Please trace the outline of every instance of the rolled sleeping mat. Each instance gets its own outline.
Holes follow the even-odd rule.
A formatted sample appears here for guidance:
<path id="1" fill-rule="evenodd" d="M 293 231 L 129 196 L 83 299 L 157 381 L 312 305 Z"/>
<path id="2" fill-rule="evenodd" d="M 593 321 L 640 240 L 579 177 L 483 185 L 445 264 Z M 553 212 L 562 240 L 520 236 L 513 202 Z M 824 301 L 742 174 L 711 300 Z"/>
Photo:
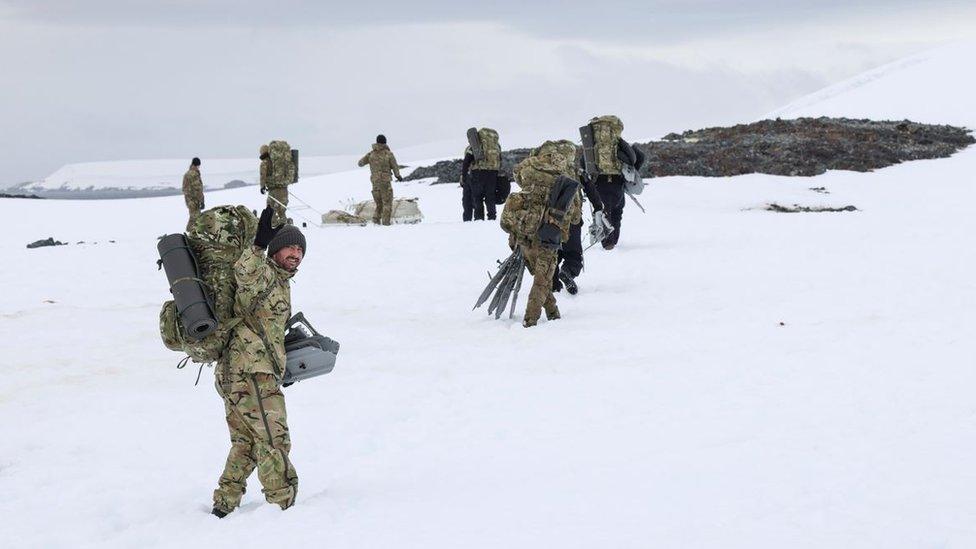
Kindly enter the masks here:
<path id="1" fill-rule="evenodd" d="M 164 268 L 177 309 L 178 316 L 188 336 L 197 340 L 202 339 L 216 330 L 218 323 L 213 311 L 203 284 L 199 277 L 196 260 L 184 234 L 170 234 L 161 238 L 157 247 L 163 269 Z"/>
<path id="2" fill-rule="evenodd" d="M 636 161 L 634 166 L 637 171 L 641 170 L 646 161 L 646 155 L 641 149 L 637 147 L 633 147 L 633 150 L 636 156 Z"/>
<path id="3" fill-rule="evenodd" d="M 617 156 L 618 160 L 627 165 L 637 167 L 637 163 L 638 157 L 633 147 L 623 139 L 618 139 Z"/>
<path id="4" fill-rule="evenodd" d="M 596 163 L 595 144 L 595 139 L 593 127 L 588 124 L 579 128 L 583 152 L 582 158 L 584 163 L 584 170 L 591 179 L 596 179 L 599 175 L 599 169 Z"/>
<path id="5" fill-rule="evenodd" d="M 466 134 L 473 157 L 477 161 L 481 161 L 485 159 L 485 155 L 477 128 L 472 127 L 468 129 Z"/>
<path id="6" fill-rule="evenodd" d="M 555 180 L 550 192 L 549 203 L 550 208 L 563 212 L 567 211 L 572 201 L 575 197 L 577 190 L 580 184 L 579 182 L 565 175 L 560 175 Z"/>

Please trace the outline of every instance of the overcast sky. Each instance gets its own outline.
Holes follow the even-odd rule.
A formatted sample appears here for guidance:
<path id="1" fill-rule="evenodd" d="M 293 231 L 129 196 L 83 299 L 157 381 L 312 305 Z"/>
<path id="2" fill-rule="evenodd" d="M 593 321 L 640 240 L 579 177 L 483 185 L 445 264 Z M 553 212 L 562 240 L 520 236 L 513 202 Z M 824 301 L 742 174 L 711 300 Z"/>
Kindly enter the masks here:
<path id="1" fill-rule="evenodd" d="M 497 1 L 489 4 L 457 1 L 340 3 L 308 0 L 238 1 L 0 0 L 0 149 L 0 186 L 44 177 L 66 163 L 121 159 L 255 156 L 259 143 L 284 137 L 307 155 L 361 152 L 379 131 L 387 134 L 394 148 L 457 137 L 461 149 L 467 126 L 489 125 L 504 133 L 538 134 L 538 138 L 576 138 L 576 128 L 593 114 L 618 113 L 631 140 L 658 137 L 666 132 L 751 120 L 795 98 L 863 70 L 951 40 L 976 39 L 976 1 L 830 0 L 680 0 L 557 2 Z"/>

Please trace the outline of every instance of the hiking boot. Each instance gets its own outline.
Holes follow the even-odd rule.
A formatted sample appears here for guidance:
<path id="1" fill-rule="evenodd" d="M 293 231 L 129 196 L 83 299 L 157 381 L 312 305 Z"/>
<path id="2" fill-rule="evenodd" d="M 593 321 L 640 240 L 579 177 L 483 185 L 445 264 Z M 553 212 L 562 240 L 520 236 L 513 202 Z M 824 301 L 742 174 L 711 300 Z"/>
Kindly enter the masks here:
<path id="1" fill-rule="evenodd" d="M 225 511 L 215 506 L 212 510 L 211 514 L 221 519 L 227 516 L 232 511 Z"/>
<path id="2" fill-rule="evenodd" d="M 561 316 L 558 308 L 553 308 L 555 309 L 551 312 L 547 310 L 546 312 L 546 316 L 547 320 L 556 320 L 561 318 Z"/>
<path id="3" fill-rule="evenodd" d="M 614 249 L 615 245 L 614 243 L 602 243 L 602 247 L 606 250 L 609 250 L 607 251 Z"/>
<path id="4" fill-rule="evenodd" d="M 537 325 L 537 320 L 525 319 L 524 318 L 522 325 L 526 328 L 532 327 Z"/>
<path id="5" fill-rule="evenodd" d="M 578 292 L 578 287 L 573 277 L 568 273 L 564 270 L 560 269 L 558 276 L 559 279 L 565 287 L 568 293 L 575 296 Z"/>

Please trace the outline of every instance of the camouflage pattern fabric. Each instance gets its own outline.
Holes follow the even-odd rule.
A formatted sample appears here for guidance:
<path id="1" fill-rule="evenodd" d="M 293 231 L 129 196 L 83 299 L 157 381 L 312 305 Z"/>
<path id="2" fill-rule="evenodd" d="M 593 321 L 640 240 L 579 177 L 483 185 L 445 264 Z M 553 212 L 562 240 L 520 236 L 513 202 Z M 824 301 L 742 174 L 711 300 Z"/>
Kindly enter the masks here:
<path id="1" fill-rule="evenodd" d="M 192 165 L 183 176 L 182 189 L 189 214 L 189 219 L 185 230 L 189 231 L 199 214 L 205 207 L 205 203 L 203 191 L 203 186 L 198 167 Z"/>
<path id="2" fill-rule="evenodd" d="M 617 146 L 623 130 L 623 124 L 618 117 L 611 115 L 592 118 L 589 123 L 594 132 L 596 164 L 601 174 L 614 175 L 621 173 L 621 164 L 617 156 Z"/>
<path id="3" fill-rule="evenodd" d="M 295 180 L 296 172 L 296 167 L 292 161 L 291 152 L 291 147 L 286 141 L 280 140 L 276 140 L 269 143 L 269 150 L 271 170 L 271 175 L 269 182 L 266 186 L 268 190 L 285 188 Z"/>
<path id="4" fill-rule="evenodd" d="M 552 282 L 557 263 L 557 251 L 544 248 L 538 244 L 531 246 L 523 246 L 523 252 L 529 273 L 533 275 L 533 282 L 527 300 L 526 310 L 524 316 L 523 325 L 527 327 L 534 326 L 539 320 L 542 310 L 546 311 L 547 318 L 551 320 L 559 317 L 559 311 L 552 290 Z"/>
<path id="5" fill-rule="evenodd" d="M 391 171 L 397 179 L 401 178 L 398 165 L 394 155 L 387 145 L 377 143 L 372 145 L 372 150 L 359 160 L 358 165 L 361 167 L 369 165 L 371 175 L 370 179 L 376 192 L 376 185 L 380 183 L 392 183 Z"/>
<path id="6" fill-rule="evenodd" d="M 261 190 L 268 190 L 271 183 L 271 165 L 270 158 L 261 159 L 259 170 L 259 182 Z"/>
<path id="7" fill-rule="evenodd" d="M 287 216 L 286 208 L 289 200 L 289 196 L 287 186 L 270 189 L 267 192 L 268 197 L 267 202 L 267 206 L 271 207 L 274 211 L 272 225 L 276 227 L 285 223 L 290 219 Z"/>
<path id="8" fill-rule="evenodd" d="M 247 479 L 256 467 L 266 500 L 285 509 L 294 504 L 297 493 L 298 476 L 289 458 L 291 444 L 284 398 L 276 378 L 268 374 L 246 374 L 239 372 L 223 372 L 219 368 L 215 387 L 224 400 L 226 420 L 230 435 L 231 447 L 216 489 L 213 495 L 214 507 L 228 513 L 239 506 L 246 487 Z"/>
<path id="9" fill-rule="evenodd" d="M 482 128 L 477 131 L 485 158 L 481 160 L 475 160 L 472 164 L 470 169 L 475 170 L 491 170 L 498 171 L 501 167 L 501 149 L 498 134 L 496 130 L 489 128 Z"/>
<path id="10" fill-rule="evenodd" d="M 375 209 L 373 219 L 373 223 L 385 225 L 391 225 L 391 219 L 393 207 L 393 192 L 391 182 L 380 183 L 374 182 L 372 193 L 375 205 Z"/>
<path id="11" fill-rule="evenodd" d="M 285 361 L 284 337 L 285 325 L 291 315 L 290 292 L 290 280 L 294 273 L 281 268 L 263 253 L 250 246 L 233 267 L 237 286 L 234 307 L 234 315 L 242 319 L 231 338 L 228 350 L 230 370 L 234 372 L 271 374 L 280 379 L 283 374 Z"/>
<path id="12" fill-rule="evenodd" d="M 280 505 L 284 509 L 293 505 L 297 491 L 297 475 L 288 457 L 290 442 L 284 399 L 280 386 L 285 361 L 284 338 L 285 325 L 291 314 L 289 282 L 294 273 L 282 269 L 257 248 L 249 246 L 234 265 L 234 275 L 237 286 L 234 305 L 234 313 L 243 319 L 233 332 L 227 354 L 218 363 L 216 387 L 225 404 L 226 417 L 232 445 L 214 495 L 214 506 L 227 513 L 239 505 L 246 479 L 256 466 L 267 502 Z"/>
<path id="13" fill-rule="evenodd" d="M 528 157 L 514 167 L 513 174 L 522 191 L 510 195 L 502 214 L 502 228 L 515 235 L 519 243 L 525 246 L 530 246 L 538 244 L 537 230 L 546 214 L 549 195 L 556 178 L 561 175 L 574 177 L 574 161 L 576 153 L 576 147 L 571 141 L 562 140 L 558 141 L 547 141 L 532 151 Z M 564 241 L 568 236 L 570 216 L 564 216 L 564 220 L 558 224 L 564 234 Z M 513 198 L 516 194 L 521 196 Z"/>
<path id="14" fill-rule="evenodd" d="M 583 193 L 583 185 L 581 184 L 573 201 L 568 210 L 569 217 L 571 226 L 582 223 L 582 209 L 584 191 Z M 579 166 L 582 154 L 582 149 L 577 148 L 577 151 L 574 156 L 574 166 Z M 574 179 L 579 179 L 574 173 Z"/>

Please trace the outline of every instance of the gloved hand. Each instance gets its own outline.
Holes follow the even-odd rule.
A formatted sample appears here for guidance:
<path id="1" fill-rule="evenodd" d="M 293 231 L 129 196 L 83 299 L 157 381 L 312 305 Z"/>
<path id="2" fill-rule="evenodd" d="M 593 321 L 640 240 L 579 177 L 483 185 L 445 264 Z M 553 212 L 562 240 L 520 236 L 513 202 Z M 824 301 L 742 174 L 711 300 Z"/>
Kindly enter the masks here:
<path id="1" fill-rule="evenodd" d="M 602 226 L 608 230 L 613 226 L 606 218 L 602 210 L 598 210 L 593 213 L 593 219 L 594 223 L 598 226 Z"/>
<path id="2" fill-rule="evenodd" d="M 260 217 L 254 242 L 254 246 L 265 249 L 283 225 L 276 228 L 271 227 L 274 210 L 268 205 L 262 212 Z"/>
<path id="3" fill-rule="evenodd" d="M 266 194 L 267 189 L 263 186 L 260 187 L 260 192 L 262 195 Z"/>

